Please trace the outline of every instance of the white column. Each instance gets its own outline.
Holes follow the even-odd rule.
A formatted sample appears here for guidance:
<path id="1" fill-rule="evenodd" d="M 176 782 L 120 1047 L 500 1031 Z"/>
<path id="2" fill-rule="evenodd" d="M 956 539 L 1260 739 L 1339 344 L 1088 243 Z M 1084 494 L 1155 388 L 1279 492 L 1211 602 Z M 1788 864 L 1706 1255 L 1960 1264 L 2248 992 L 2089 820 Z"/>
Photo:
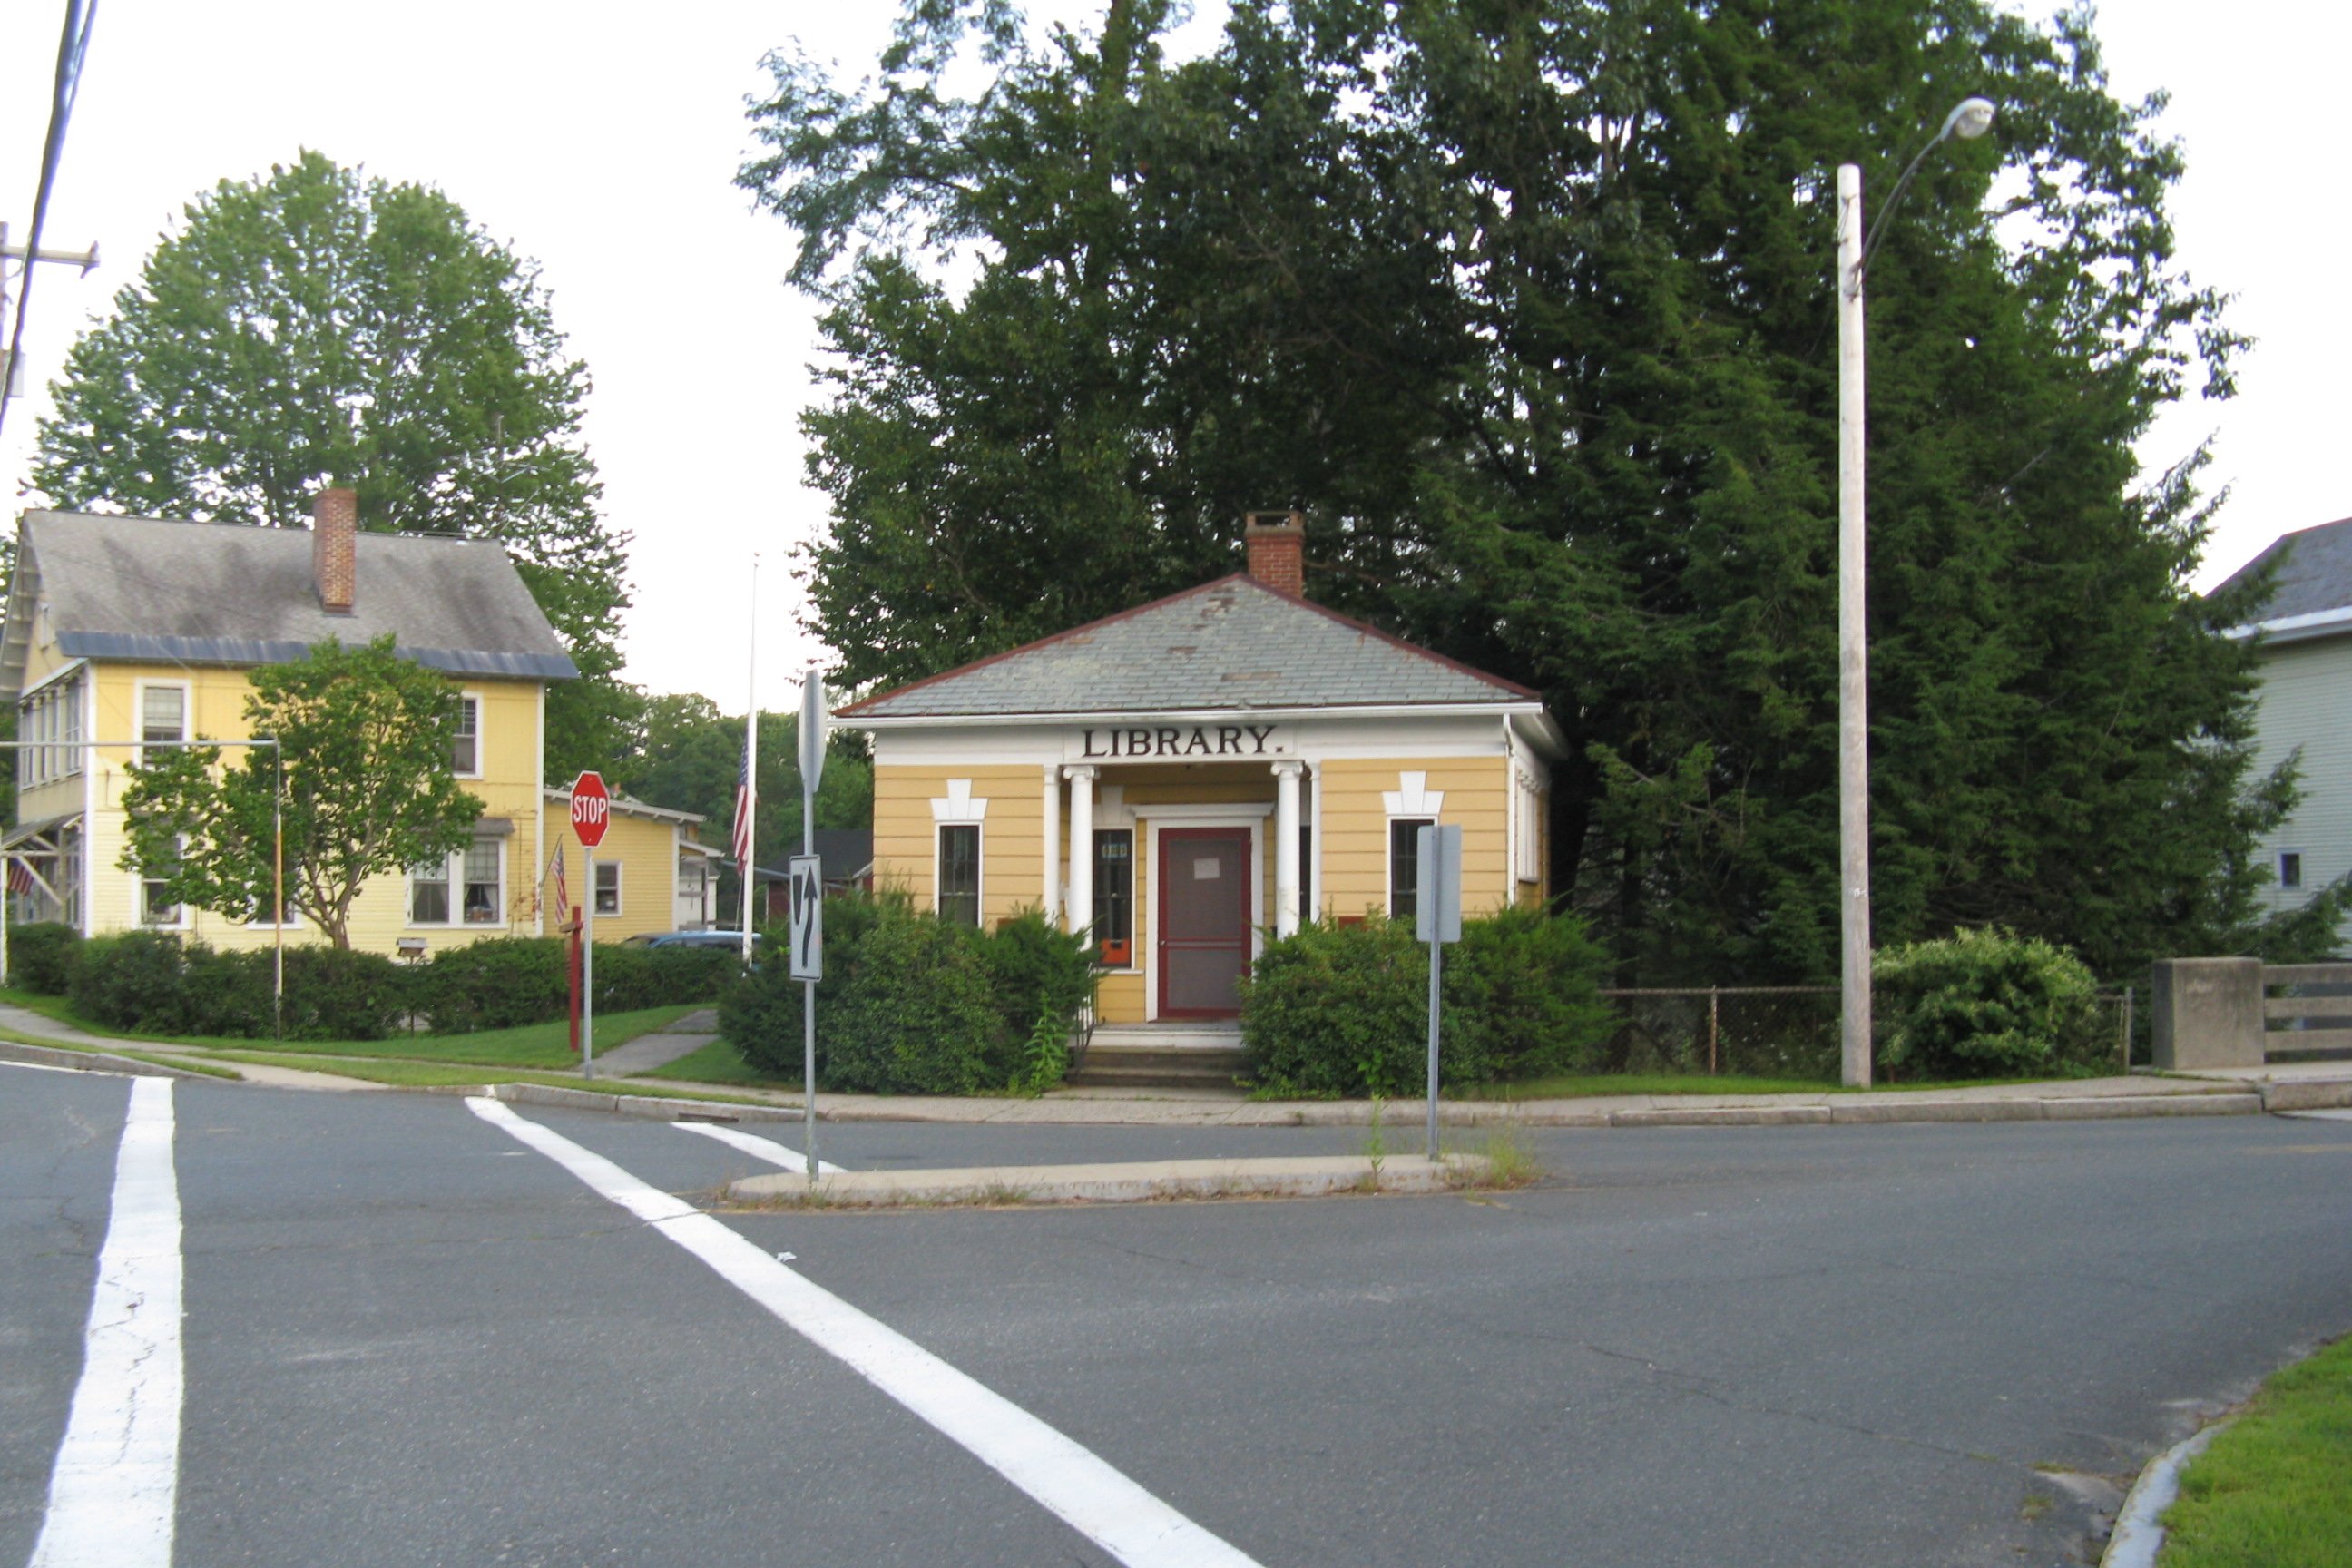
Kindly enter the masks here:
<path id="1" fill-rule="evenodd" d="M 1092 876 L 1093 798 L 1094 784 L 1098 769 L 1090 765 L 1072 765 L 1064 770 L 1070 783 L 1068 907 L 1067 928 L 1074 931 L 1084 931 L 1091 922 L 1093 900 Z"/>
<path id="2" fill-rule="evenodd" d="M 1060 906 L 1060 764 L 1047 763 L 1043 768 L 1043 887 L 1042 906 L 1048 926 L 1058 923 Z"/>
<path id="3" fill-rule="evenodd" d="M 1282 760 L 1271 764 L 1276 783 L 1276 846 L 1275 933 L 1277 939 L 1295 935 L 1299 926 L 1300 897 L 1299 837 L 1301 763 L 1295 760 Z"/>

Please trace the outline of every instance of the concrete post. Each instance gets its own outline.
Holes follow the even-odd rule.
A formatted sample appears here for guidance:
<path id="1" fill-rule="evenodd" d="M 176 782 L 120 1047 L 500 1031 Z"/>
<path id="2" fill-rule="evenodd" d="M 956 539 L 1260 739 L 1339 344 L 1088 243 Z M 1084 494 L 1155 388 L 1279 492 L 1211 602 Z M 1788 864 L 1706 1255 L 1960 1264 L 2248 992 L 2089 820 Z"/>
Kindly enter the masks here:
<path id="1" fill-rule="evenodd" d="M 2153 1062 L 2159 1071 L 2261 1067 L 2265 1059 L 2263 963 L 2252 957 L 2164 960 L 2153 964 Z"/>

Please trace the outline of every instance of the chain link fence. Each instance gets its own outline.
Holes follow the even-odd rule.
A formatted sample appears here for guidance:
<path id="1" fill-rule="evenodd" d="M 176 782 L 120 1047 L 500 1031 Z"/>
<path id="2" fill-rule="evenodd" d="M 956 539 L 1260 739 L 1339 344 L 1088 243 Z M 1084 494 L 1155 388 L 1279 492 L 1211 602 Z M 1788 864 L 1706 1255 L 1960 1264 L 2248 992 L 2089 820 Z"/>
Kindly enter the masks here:
<path id="1" fill-rule="evenodd" d="M 1841 992 L 1834 986 L 1603 989 L 1600 994 L 1621 1020 L 1594 1066 L 1599 1072 L 1753 1077 L 1835 1082 L 1841 1071 Z M 2091 1071 L 2126 1071 L 2137 1034 L 2141 1059 L 2147 1058 L 2145 1008 L 2138 1006 L 2134 988 L 2100 992 L 2077 1039 L 2069 1042 L 2068 1058 Z M 1874 1035 L 1885 1039 L 1884 1010 L 1874 1007 Z"/>

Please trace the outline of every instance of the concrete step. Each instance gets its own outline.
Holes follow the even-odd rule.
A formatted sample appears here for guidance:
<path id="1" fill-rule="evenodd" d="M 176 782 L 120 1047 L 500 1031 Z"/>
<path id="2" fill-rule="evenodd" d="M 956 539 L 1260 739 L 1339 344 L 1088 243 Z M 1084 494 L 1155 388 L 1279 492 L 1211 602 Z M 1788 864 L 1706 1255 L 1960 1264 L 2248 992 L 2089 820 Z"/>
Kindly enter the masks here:
<path id="1" fill-rule="evenodd" d="M 1091 1033 L 1092 1045 L 1098 1048 L 1233 1051 L 1241 1049 L 1240 1029 L 1234 1025 L 1170 1023 L 1147 1024 L 1096 1025 Z"/>
<path id="2" fill-rule="evenodd" d="M 1245 1066 L 1245 1055 L 1236 1047 L 1106 1045 L 1098 1028 L 1079 1066 L 1066 1080 L 1078 1087 L 1230 1088 Z"/>

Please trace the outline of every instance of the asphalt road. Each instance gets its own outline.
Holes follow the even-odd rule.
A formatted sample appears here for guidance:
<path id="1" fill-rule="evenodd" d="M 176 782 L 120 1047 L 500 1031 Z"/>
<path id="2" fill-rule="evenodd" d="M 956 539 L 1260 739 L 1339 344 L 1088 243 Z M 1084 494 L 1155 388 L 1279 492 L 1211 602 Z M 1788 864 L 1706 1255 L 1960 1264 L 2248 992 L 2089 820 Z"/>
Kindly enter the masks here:
<path id="1" fill-rule="evenodd" d="M 2101 1485 L 2057 1472 L 2124 1479 L 2195 1418 L 2313 1342 L 2352 1328 L 2352 1122 L 2260 1118 L 1957 1126 L 1568 1131 L 1532 1135 L 1551 1178 L 1501 1196 L 1019 1209 L 640 1217 L 460 1100 L 394 1094 L 309 1095 L 182 1082 L 171 1093 L 186 1295 L 173 1562 L 182 1564 L 1045 1564 L 1117 1560 L 1039 1498 L 1097 1503 L 1124 1483 L 1232 1555 L 1160 1558 L 1265 1565 L 2057 1563 L 2081 1562 Z M 0 1068 L 0 1565 L 33 1552 L 77 1382 L 130 1089 L 123 1079 Z M 1353 1151 L 1361 1131 L 860 1125 L 824 1128 L 826 1156 L 854 1167 Z M 667 1124 L 530 1108 L 520 1118 L 662 1191 L 706 1195 L 760 1161 Z M 1075 1445 L 1045 1482 L 1002 1450 L 1037 1421 Z M 957 1371 L 1002 1397 L 953 1438 Z M 688 1247 L 736 1247 L 733 1283 Z"/>

